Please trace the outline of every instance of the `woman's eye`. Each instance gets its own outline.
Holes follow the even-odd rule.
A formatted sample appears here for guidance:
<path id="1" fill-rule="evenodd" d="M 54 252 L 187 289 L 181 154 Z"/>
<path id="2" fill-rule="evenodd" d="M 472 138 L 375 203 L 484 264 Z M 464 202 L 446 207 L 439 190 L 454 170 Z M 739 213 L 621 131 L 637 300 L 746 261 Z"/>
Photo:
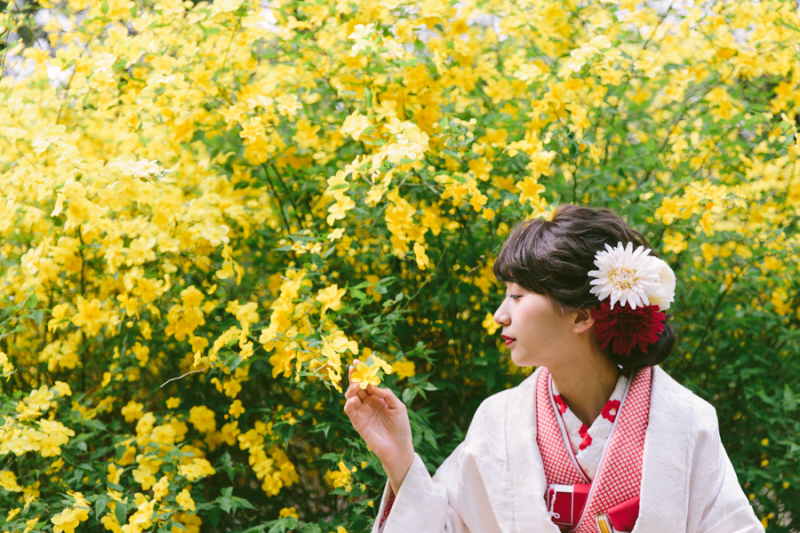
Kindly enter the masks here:
<path id="1" fill-rule="evenodd" d="M 513 295 L 509 294 L 511 295 L 507 295 L 507 297 L 512 298 L 514 300 L 516 300 L 520 298 L 522 296 L 518 295 Z"/>

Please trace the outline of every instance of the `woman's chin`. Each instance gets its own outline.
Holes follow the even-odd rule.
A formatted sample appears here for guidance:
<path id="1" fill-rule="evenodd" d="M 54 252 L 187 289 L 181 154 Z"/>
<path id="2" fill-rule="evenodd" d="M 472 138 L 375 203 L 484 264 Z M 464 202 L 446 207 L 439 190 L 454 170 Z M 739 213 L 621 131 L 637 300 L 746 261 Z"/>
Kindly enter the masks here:
<path id="1" fill-rule="evenodd" d="M 513 363 L 520 367 L 540 366 L 535 363 L 531 358 L 527 357 L 523 354 L 515 354 L 513 350 L 511 353 L 511 359 Z"/>

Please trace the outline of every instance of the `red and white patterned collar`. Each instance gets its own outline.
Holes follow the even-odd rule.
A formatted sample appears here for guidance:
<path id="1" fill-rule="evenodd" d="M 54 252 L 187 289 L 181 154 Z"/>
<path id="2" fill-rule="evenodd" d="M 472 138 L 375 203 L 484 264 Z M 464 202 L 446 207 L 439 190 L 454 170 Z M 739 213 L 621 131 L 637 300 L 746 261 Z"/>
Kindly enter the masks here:
<path id="1" fill-rule="evenodd" d="M 571 444 L 578 464 L 590 481 L 594 478 L 605 448 L 606 443 L 612 432 L 617 414 L 629 382 L 629 378 L 621 373 L 613 392 L 600 414 L 589 427 L 582 423 L 565 402 L 551 378 L 552 394 Z"/>

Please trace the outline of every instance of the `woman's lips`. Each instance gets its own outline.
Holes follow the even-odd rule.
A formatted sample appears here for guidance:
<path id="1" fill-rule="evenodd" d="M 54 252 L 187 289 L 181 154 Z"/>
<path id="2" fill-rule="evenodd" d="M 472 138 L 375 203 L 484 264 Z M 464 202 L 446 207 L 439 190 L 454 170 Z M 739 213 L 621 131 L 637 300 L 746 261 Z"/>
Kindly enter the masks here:
<path id="1" fill-rule="evenodd" d="M 501 335 L 506 344 L 506 346 L 508 346 L 516 340 L 516 339 L 503 335 Z"/>

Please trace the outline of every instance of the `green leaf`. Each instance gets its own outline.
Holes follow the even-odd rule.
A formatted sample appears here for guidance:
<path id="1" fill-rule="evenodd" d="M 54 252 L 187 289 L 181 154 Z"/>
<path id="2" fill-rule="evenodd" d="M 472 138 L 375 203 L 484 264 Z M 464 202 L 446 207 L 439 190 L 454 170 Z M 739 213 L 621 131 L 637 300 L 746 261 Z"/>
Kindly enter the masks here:
<path id="1" fill-rule="evenodd" d="M 219 523 L 221 517 L 221 513 L 219 508 L 213 507 L 209 512 L 209 520 L 212 526 L 216 528 Z"/>
<path id="2" fill-rule="evenodd" d="M 406 406 L 410 406 L 417 394 L 417 390 L 410 388 L 406 388 L 402 394 L 402 401 Z"/>
<path id="3" fill-rule="evenodd" d="M 298 521 L 293 517 L 285 517 L 280 519 L 273 522 L 273 524 L 268 531 L 268 533 L 282 533 L 288 530 L 294 529 L 298 527 Z"/>
<path id="4" fill-rule="evenodd" d="M 798 402 L 791 390 L 788 384 L 785 384 L 783 394 L 784 408 L 788 411 L 792 411 L 797 410 Z"/>
<path id="5" fill-rule="evenodd" d="M 359 290 L 354 287 L 350 287 L 350 292 L 352 296 L 359 300 L 364 300 L 367 296 L 365 293 Z"/>
<path id="6" fill-rule="evenodd" d="M 213 35 L 221 33 L 221 29 L 218 27 L 207 28 L 200 25 L 201 29 L 206 37 L 210 35 Z"/>
<path id="7" fill-rule="evenodd" d="M 231 482 L 233 482 L 233 478 L 235 473 L 235 468 L 232 462 L 230 454 L 226 451 L 224 455 L 221 458 L 222 469 L 225 471 Z"/>
<path id="8" fill-rule="evenodd" d="M 234 512 L 237 508 L 254 509 L 256 508 L 246 499 L 239 497 L 232 497 L 233 502 L 233 506 Z"/>
<path id="9" fill-rule="evenodd" d="M 127 521 L 127 505 L 117 502 L 114 513 L 118 523 L 121 524 L 125 524 Z"/>
<path id="10" fill-rule="evenodd" d="M 28 309 L 32 309 L 35 308 L 38 303 L 38 299 L 35 292 L 33 292 L 28 298 L 25 305 Z"/>
<path id="11" fill-rule="evenodd" d="M 105 510 L 109 501 L 109 497 L 105 494 L 101 494 L 95 502 L 95 508 L 96 516 L 99 520 Z"/>
<path id="12" fill-rule="evenodd" d="M 231 513 L 232 503 L 232 495 L 233 487 L 222 488 L 222 496 L 218 497 L 216 501 L 220 504 L 220 508 L 227 513 Z"/>

